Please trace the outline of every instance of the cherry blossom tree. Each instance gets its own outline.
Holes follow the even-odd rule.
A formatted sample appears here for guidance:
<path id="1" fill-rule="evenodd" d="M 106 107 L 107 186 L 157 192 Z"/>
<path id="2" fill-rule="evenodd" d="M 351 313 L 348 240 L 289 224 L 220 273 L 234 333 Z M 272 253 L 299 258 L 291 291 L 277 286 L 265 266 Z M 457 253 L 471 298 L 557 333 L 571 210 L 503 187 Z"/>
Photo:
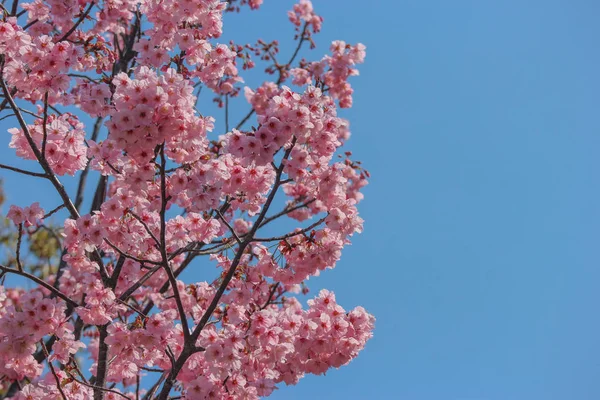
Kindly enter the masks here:
<path id="1" fill-rule="evenodd" d="M 3 2 L 0 26 L 0 118 L 13 122 L 11 145 L 19 158 L 32 161 L 29 170 L 2 163 L 0 168 L 29 180 L 49 182 L 61 201 L 54 205 L 43 195 L 31 204 L 10 204 L 3 227 L 3 247 L 11 249 L 0 267 L 0 397 L 16 399 L 254 399 L 271 394 L 280 384 L 294 385 L 306 374 L 320 374 L 351 362 L 372 335 L 375 319 L 360 306 L 348 311 L 337 304 L 334 294 L 323 289 L 303 307 L 307 279 L 335 266 L 352 235 L 363 230 L 357 207 L 369 175 L 342 147 L 349 138 L 349 122 L 337 116 L 337 109 L 351 107 L 353 90 L 348 81 L 365 57 L 365 46 L 337 41 L 316 62 L 298 58 L 303 46 L 314 48 L 323 21 L 308 0 L 289 5 L 291 55 L 282 59 L 277 41 L 242 44 L 220 42 L 225 14 L 259 9 L 263 0 L 37 0 L 27 3 Z M 223 132 L 215 132 L 215 119 L 196 109 L 200 89 L 224 111 Z M 242 72 L 255 68 L 264 69 L 268 81 L 257 87 L 243 87 Z M 182 280 L 183 271 L 216 268 L 213 278 L 193 283 Z M 230 103 L 244 96 L 249 111 L 239 122 L 230 121 Z M 77 190 L 70 194 L 61 181 L 72 179 Z M 97 180 L 94 190 L 86 190 L 86 182 Z"/>

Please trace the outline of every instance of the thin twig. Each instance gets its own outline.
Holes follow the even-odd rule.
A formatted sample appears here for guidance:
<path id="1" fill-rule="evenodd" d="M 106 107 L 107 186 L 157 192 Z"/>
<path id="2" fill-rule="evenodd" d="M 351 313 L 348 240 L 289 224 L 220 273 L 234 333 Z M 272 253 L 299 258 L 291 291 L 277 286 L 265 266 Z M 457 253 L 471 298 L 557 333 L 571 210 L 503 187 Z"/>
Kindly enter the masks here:
<path id="1" fill-rule="evenodd" d="M 241 240 L 237 234 L 234 229 L 228 222 L 219 210 L 216 210 L 218 216 L 229 229 L 234 237 L 238 243 L 241 243 Z"/>
<path id="2" fill-rule="evenodd" d="M 59 42 L 66 40 L 77 28 L 83 21 L 87 16 L 95 4 L 95 2 L 91 2 L 88 7 L 82 14 L 70 30 L 65 33 L 58 41 Z"/>
<path id="3" fill-rule="evenodd" d="M 264 305 L 260 308 L 260 310 L 264 310 L 270 303 L 272 299 L 275 292 L 279 286 L 280 284 L 278 281 L 272 288 L 271 290 L 268 298 Z"/>
<path id="4" fill-rule="evenodd" d="M 54 293 L 54 294 L 62 299 L 71 305 L 75 307 L 79 307 L 79 304 L 70 298 L 59 290 L 55 288 L 51 285 L 35 276 L 23 271 L 19 271 L 14 269 L 9 268 L 3 265 L 0 265 L 0 270 L 6 273 L 11 273 L 19 275 L 27 278 L 33 281 L 39 285 Z"/>
<path id="5" fill-rule="evenodd" d="M 141 278 L 137 280 L 133 285 L 124 292 L 123 292 L 119 298 L 120 300 L 124 301 L 126 300 L 155 273 L 162 268 L 162 264 L 159 264 L 149 271 Z M 145 311 L 143 313 L 147 315 L 148 311 Z"/>
<path id="6" fill-rule="evenodd" d="M 163 263 L 145 259 L 141 259 L 132 255 L 129 254 L 120 249 L 115 245 L 108 239 L 104 237 L 104 241 L 113 249 L 123 257 L 127 258 L 140 263 L 141 264 L 163 265 L 161 264 Z"/>
<path id="7" fill-rule="evenodd" d="M 75 357 L 74 356 L 70 356 L 70 359 L 75 368 L 75 369 L 84 382 L 88 383 L 88 382 L 84 375 L 80 369 L 80 368 Z"/>
<path id="8" fill-rule="evenodd" d="M 138 221 L 142 224 L 146 231 L 154 241 L 157 247 L 158 247 L 162 244 L 161 243 L 151 230 L 145 221 L 139 216 L 132 211 L 130 210 L 127 212 L 131 215 Z"/>
<path id="9" fill-rule="evenodd" d="M 47 219 L 48 218 L 66 206 L 63 204 L 61 204 L 43 216 L 43 219 Z"/>
<path id="10" fill-rule="evenodd" d="M 260 227 L 261 227 L 284 215 L 286 215 L 296 210 L 306 207 L 312 203 L 316 201 L 316 199 L 313 199 L 306 202 L 290 208 L 288 207 L 285 208 L 280 212 L 269 217 L 265 218 L 265 220 L 261 223 Z"/>
<path id="11" fill-rule="evenodd" d="M 326 217 L 324 217 L 307 227 L 281 236 L 276 237 L 264 238 L 256 238 L 252 241 L 259 242 L 266 242 L 279 241 L 287 239 L 298 235 L 303 234 L 311 230 L 319 225 L 325 221 Z"/>
<path id="12" fill-rule="evenodd" d="M 308 23 L 305 23 L 302 33 L 301 37 L 295 50 L 291 57 L 286 65 L 282 66 L 282 67 L 279 71 L 279 77 L 276 83 L 278 86 L 285 80 L 283 70 L 288 70 L 295 59 L 299 53 L 300 49 L 302 45 L 306 39 L 306 35 L 305 34 L 308 27 Z M 244 118 L 236 125 L 235 129 L 240 129 L 252 116 L 256 112 L 253 107 Z"/>
<path id="13" fill-rule="evenodd" d="M 3 164 L 0 164 L 0 169 L 4 169 L 11 170 L 11 171 L 35 177 L 43 178 L 47 178 L 47 175 L 43 173 L 34 172 L 25 170 L 7 165 Z"/>
<path id="14" fill-rule="evenodd" d="M 131 398 L 115 390 L 107 388 L 104 388 L 84 382 L 78 379 L 72 374 L 67 371 L 66 372 L 72 380 L 84 386 L 97 390 L 113 393 L 118 395 L 128 400 L 132 400 Z"/>

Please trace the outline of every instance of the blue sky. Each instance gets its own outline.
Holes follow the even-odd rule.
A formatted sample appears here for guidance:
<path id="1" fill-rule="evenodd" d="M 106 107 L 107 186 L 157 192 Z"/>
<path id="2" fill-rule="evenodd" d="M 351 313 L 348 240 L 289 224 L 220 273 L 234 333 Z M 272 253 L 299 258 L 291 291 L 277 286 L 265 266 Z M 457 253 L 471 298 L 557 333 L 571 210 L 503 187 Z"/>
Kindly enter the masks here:
<path id="1" fill-rule="evenodd" d="M 348 309 L 361 304 L 377 317 L 375 336 L 354 362 L 323 377 L 306 377 L 298 386 L 280 389 L 271 399 L 531 400 L 600 399 L 600 290 L 600 181 L 599 177 L 600 107 L 599 3 L 592 1 L 402 1 L 314 0 L 315 9 L 326 19 L 315 51 L 302 53 L 315 59 L 326 53 L 330 40 L 341 39 L 367 45 L 367 60 L 351 83 L 355 90 L 354 107 L 342 114 L 350 119 L 353 135 L 347 146 L 373 175 L 360 208 L 366 229 L 344 253 L 338 267 L 309 282 L 314 294 L 323 287 L 335 290 L 339 302 Z M 251 42 L 258 38 L 280 40 L 283 54 L 292 50 L 285 41 L 293 35 L 285 16 L 293 1 L 266 0 L 262 11 L 229 17 L 224 24 L 230 38 Z M 47 185 L 2 172 L 11 201 L 25 206 L 41 196 L 54 196 Z M 2 149 L 0 155 L 12 158 L 12 150 Z M 4 145 L 10 136 L 6 132 L 0 138 Z M 202 100 L 209 111 L 210 98 Z M 233 112 L 242 115 L 245 105 Z M 1 121 L 2 132 L 10 126 Z"/>

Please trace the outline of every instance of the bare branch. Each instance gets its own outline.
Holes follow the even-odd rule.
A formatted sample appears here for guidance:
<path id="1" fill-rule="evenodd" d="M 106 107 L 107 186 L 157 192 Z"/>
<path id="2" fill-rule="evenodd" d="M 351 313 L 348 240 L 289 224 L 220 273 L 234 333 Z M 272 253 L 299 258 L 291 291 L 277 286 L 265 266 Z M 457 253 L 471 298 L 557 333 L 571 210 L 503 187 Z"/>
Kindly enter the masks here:
<path id="1" fill-rule="evenodd" d="M 60 210 L 65 207 L 64 204 L 61 204 L 43 216 L 43 220 L 44 219 L 48 218 Z"/>
<path id="2" fill-rule="evenodd" d="M 42 126 L 43 132 L 43 136 L 41 150 L 42 157 L 45 158 L 45 154 L 47 142 L 47 131 L 48 109 L 48 92 L 46 91 L 44 98 L 43 120 L 43 124 Z"/>
<path id="3" fill-rule="evenodd" d="M 35 177 L 43 178 L 47 178 L 47 175 L 43 173 L 34 172 L 25 170 L 7 165 L 3 164 L 0 164 L 0 169 L 6 169 L 15 172 Z"/>
<path id="4" fill-rule="evenodd" d="M 23 268 L 20 259 L 20 249 L 22 241 L 23 229 L 23 223 L 19 223 L 18 228 L 18 236 L 16 250 L 16 261 L 19 272 L 23 272 Z"/>

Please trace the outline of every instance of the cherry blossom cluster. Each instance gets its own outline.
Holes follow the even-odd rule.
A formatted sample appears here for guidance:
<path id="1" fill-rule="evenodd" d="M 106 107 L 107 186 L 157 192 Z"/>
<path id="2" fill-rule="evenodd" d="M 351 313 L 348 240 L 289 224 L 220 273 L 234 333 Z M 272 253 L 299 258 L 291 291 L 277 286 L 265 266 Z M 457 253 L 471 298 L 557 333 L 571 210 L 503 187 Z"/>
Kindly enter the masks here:
<path id="1" fill-rule="evenodd" d="M 366 47 L 360 43 L 354 46 L 341 41 L 334 41 L 331 46 L 332 55 L 324 57 L 320 62 L 315 62 L 309 63 L 303 68 L 294 68 L 290 72 L 293 76 L 293 83 L 300 86 L 311 84 L 313 82 L 321 82 L 327 89 L 330 96 L 338 100 L 340 108 L 350 108 L 352 105 L 352 99 L 353 89 L 347 81 L 349 77 L 358 75 L 358 71 L 353 67 L 357 64 L 363 63 L 366 53 L 365 51 Z"/>
<path id="2" fill-rule="evenodd" d="M 62 362 L 67 362 L 71 354 L 75 354 L 84 344 L 74 339 L 71 323 L 66 320 L 64 315 L 66 306 L 64 302 L 57 299 L 45 298 L 41 291 L 32 291 L 22 295 L 19 301 L 20 308 L 9 304 L 4 310 L 0 319 L 0 360 L 0 374 L 4 375 L 9 379 L 22 379 L 26 377 L 36 377 L 41 374 L 43 367 L 34 359 L 33 354 L 36 349 L 36 344 L 46 335 L 53 334 L 59 339 L 53 353 L 52 357 Z"/>
<path id="3" fill-rule="evenodd" d="M 309 309 L 305 311 L 295 298 L 286 299 L 283 307 L 250 308 L 245 310 L 231 307 L 226 310 L 226 321 L 221 328 L 212 327 L 204 331 L 200 342 L 207 350 L 198 354 L 182 373 L 181 380 L 186 390 L 186 398 L 193 399 L 218 398 L 254 398 L 270 395 L 278 383 L 294 384 L 307 373 L 322 374 L 332 366 L 339 367 L 348 363 L 364 345 L 371 336 L 374 318 L 359 307 L 347 313 L 336 301 L 332 293 L 323 290 L 316 299 L 309 301 Z M 238 290 L 244 291 L 243 284 Z"/>
<path id="4" fill-rule="evenodd" d="M 39 151 L 44 151 L 45 157 L 53 172 L 58 175 L 73 175 L 78 171 L 84 169 L 87 163 L 84 125 L 72 114 L 66 113 L 59 116 L 52 114 L 48 115 L 45 122 L 43 117 L 35 119 L 34 124 L 27 126 L 28 133 Z M 7 131 L 13 135 L 9 146 L 16 149 L 17 155 L 25 159 L 36 160 L 37 158 L 23 129 L 12 128 Z"/>
<path id="5" fill-rule="evenodd" d="M 7 58 L 4 67 L 4 75 L 9 83 L 23 93 L 23 98 L 33 102 L 42 100 L 47 92 L 53 103 L 62 102 L 61 96 L 64 96 L 70 85 L 70 78 L 67 74 L 70 69 L 77 68 L 77 60 L 81 52 L 80 48 L 68 42 L 55 43 L 51 37 L 45 35 L 32 37 L 19 26 L 7 22 L 0 24 L 0 31 L 2 31 L 0 46 Z"/>
<path id="6" fill-rule="evenodd" d="M 153 157 L 155 146 L 164 141 L 168 143 L 168 154 L 175 162 L 182 163 L 195 161 L 204 154 L 207 146 L 206 131 L 212 129 L 212 119 L 197 116 L 194 108 L 195 104 L 191 84 L 173 69 L 169 69 L 159 76 L 155 70 L 143 66 L 136 70 L 135 79 L 130 79 L 124 72 L 117 75 L 113 81 L 115 91 L 113 96 L 114 108 L 110 114 L 111 119 L 107 124 L 110 133 L 108 142 L 103 143 L 103 146 L 115 147 L 126 152 L 129 159 L 135 161 L 131 172 L 124 172 L 130 175 L 135 173 L 138 167 L 142 167 Z M 118 161 L 119 153 L 113 152 L 114 158 L 106 161 L 115 161 L 113 167 L 125 166 L 126 161 Z"/>
<path id="7" fill-rule="evenodd" d="M 315 13 L 313 7 L 311 0 L 301 0 L 293 6 L 293 10 L 288 12 L 288 19 L 297 27 L 298 31 L 303 22 L 308 26 L 306 27 L 311 27 L 313 32 L 316 33 L 320 31 L 322 26 L 323 18 Z"/>
<path id="8" fill-rule="evenodd" d="M 29 206 L 23 208 L 13 205 L 12 204 L 9 211 L 6 217 L 13 221 L 14 225 L 18 225 L 23 223 L 26 227 L 38 225 L 38 224 L 43 222 L 44 216 L 45 215 L 44 210 L 40 207 L 39 202 L 35 202 Z"/>
<path id="9" fill-rule="evenodd" d="M 60 399 L 63 395 L 70 400 L 85 400 L 93 398 L 93 392 L 90 387 L 75 381 L 65 371 L 55 371 L 56 379 L 52 374 L 48 374 L 36 382 L 25 385 L 21 391 L 11 398 L 13 400 L 48 399 L 56 398 Z M 108 393 L 105 399 L 116 400 L 123 397 L 112 393 Z M 56 382 L 57 378 L 61 384 L 62 394 L 59 390 Z"/>
<path id="10" fill-rule="evenodd" d="M 349 122 L 337 115 L 337 108 L 351 107 L 353 90 L 347 81 L 365 57 L 365 46 L 337 41 L 331 45 L 331 54 L 316 62 L 296 61 L 304 42 L 315 46 L 312 35 L 321 31 L 323 18 L 315 13 L 310 0 L 300 0 L 287 15 L 296 28 L 296 48 L 290 61 L 279 63 L 279 41 L 257 41 L 258 46 L 220 43 L 224 12 L 260 8 L 263 0 L 182 0 L 141 1 L 36 0 L 20 5 L 23 17 L 9 16 L 0 21 L 0 76 L 6 107 L 19 117 L 10 144 L 18 157 L 39 162 L 45 173 L 10 169 L 50 181 L 64 203 L 46 215 L 38 201 L 25 208 L 11 206 L 7 215 L 19 228 L 39 225 L 51 215 L 60 215 L 61 260 L 54 273 L 42 280 L 20 267 L 14 270 L 0 265 L 0 279 L 15 273 L 39 285 L 28 292 L 0 285 L 0 391 L 9 392 L 13 399 L 93 399 L 140 398 L 147 389 L 147 398 L 165 400 L 175 393 L 185 399 L 254 399 L 271 394 L 280 384 L 295 385 L 305 374 L 324 374 L 329 368 L 339 368 L 354 359 L 372 336 L 375 319 L 360 306 L 346 312 L 327 289 L 302 306 L 310 278 L 335 267 L 354 234 L 362 232 L 363 222 L 357 210 L 370 175 L 342 149 L 350 137 Z M 249 112 L 238 125 L 229 125 L 229 103 L 242 91 L 238 61 L 244 70 L 255 67 L 249 52 L 253 52 L 277 80 L 243 88 Z M 196 87 L 211 91 L 226 112 L 225 125 L 197 110 Z M 78 201 L 72 201 L 57 177 L 79 174 Z M 203 275 L 215 271 L 211 278 L 190 283 L 187 274 L 203 256 L 214 268 L 196 268 Z M 84 211 L 79 197 L 92 179 L 98 180 L 90 209 Z M 75 113 L 85 113 L 96 120 L 90 136 Z M 20 107 L 25 101 L 35 105 L 36 113 Z M 78 366 L 80 356 L 88 358 L 84 369 Z M 63 107 L 79 108 L 77 112 L 62 112 Z"/>
<path id="11" fill-rule="evenodd" d="M 73 102 L 78 105 L 81 110 L 94 117 L 106 117 L 111 111 L 110 100 L 112 96 L 110 87 L 107 83 L 103 82 L 98 83 L 89 81 L 85 79 L 78 78 L 76 80 L 76 84 L 71 92 Z"/>

